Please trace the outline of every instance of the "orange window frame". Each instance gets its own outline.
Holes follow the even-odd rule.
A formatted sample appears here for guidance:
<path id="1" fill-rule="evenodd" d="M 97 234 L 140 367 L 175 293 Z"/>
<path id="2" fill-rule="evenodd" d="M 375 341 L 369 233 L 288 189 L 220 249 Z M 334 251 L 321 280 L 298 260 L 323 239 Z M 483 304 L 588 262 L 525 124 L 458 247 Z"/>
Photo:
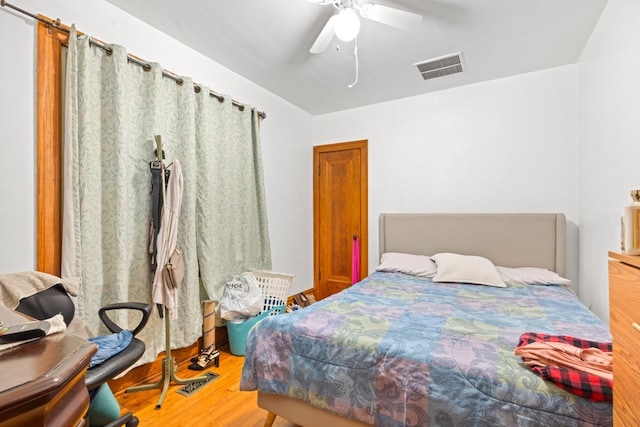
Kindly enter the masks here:
<path id="1" fill-rule="evenodd" d="M 60 276 L 61 267 L 62 225 L 62 120 L 63 116 L 62 105 L 62 77 L 62 58 L 63 48 L 68 44 L 69 34 L 56 26 L 64 28 L 49 18 L 40 16 L 43 20 L 48 21 L 51 25 L 38 21 L 37 33 L 36 74 L 36 245 L 36 265 L 37 270 Z"/>

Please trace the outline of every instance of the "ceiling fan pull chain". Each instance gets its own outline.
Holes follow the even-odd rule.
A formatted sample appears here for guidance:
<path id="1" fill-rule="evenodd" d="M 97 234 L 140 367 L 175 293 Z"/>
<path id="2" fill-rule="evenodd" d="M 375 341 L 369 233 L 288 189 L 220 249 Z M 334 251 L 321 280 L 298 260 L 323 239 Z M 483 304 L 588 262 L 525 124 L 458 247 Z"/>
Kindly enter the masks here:
<path id="1" fill-rule="evenodd" d="M 349 85 L 348 84 L 348 88 L 351 88 L 357 84 L 358 80 L 359 70 L 358 55 L 357 36 L 355 39 L 354 55 L 355 57 L 355 79 L 353 83 Z"/>

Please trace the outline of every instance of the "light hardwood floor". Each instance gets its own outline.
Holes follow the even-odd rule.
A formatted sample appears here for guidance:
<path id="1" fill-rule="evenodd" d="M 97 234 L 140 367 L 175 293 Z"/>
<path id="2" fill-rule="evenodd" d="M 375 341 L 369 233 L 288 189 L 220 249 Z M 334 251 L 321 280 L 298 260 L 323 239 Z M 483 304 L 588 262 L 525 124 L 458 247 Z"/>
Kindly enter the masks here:
<path id="1" fill-rule="evenodd" d="M 189 362 L 182 363 L 177 369 L 176 376 L 182 379 L 200 376 L 205 372 L 210 371 L 221 375 L 216 380 L 204 386 L 188 397 L 177 392 L 182 386 L 172 382 L 160 409 L 155 409 L 162 389 L 126 393 L 122 390 L 114 389 L 114 393 L 123 410 L 130 410 L 139 418 L 141 427 L 203 426 L 236 427 L 262 427 L 268 413 L 256 405 L 256 392 L 239 391 L 239 382 L 244 358 L 232 355 L 227 345 L 220 348 L 220 368 L 215 368 L 212 363 L 206 371 L 192 371 L 187 368 Z M 278 417 L 273 427 L 296 427 L 294 423 Z"/>

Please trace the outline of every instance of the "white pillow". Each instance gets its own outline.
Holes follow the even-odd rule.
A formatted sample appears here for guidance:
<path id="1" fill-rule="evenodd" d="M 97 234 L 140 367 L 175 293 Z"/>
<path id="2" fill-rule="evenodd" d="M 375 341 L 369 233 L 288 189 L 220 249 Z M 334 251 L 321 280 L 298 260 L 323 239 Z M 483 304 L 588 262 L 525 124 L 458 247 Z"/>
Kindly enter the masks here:
<path id="1" fill-rule="evenodd" d="M 381 259 L 381 263 L 376 269 L 376 271 L 389 272 L 401 272 L 407 274 L 426 277 L 433 277 L 436 273 L 436 264 L 428 256 L 399 253 L 384 253 Z"/>
<path id="2" fill-rule="evenodd" d="M 496 266 L 496 269 L 504 282 L 508 283 L 528 285 L 571 285 L 571 280 L 562 277 L 555 272 L 543 268 L 529 267 L 512 268 L 506 267 Z"/>
<path id="3" fill-rule="evenodd" d="M 507 286 L 501 278 L 492 262 L 484 257 L 464 255 L 449 253 L 439 253 L 431 257 L 435 262 L 437 266 L 437 273 L 433 279 L 433 282 L 466 283 L 499 287 L 503 288 Z"/>

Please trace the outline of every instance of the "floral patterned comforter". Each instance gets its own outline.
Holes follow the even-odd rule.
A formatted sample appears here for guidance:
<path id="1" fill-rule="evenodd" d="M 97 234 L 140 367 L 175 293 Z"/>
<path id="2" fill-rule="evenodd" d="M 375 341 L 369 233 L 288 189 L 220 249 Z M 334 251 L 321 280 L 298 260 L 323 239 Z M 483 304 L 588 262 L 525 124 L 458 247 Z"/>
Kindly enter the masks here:
<path id="1" fill-rule="evenodd" d="M 546 426 L 609 426 L 613 423 L 611 403 L 595 403 L 567 392 L 541 379 L 528 369 L 513 352 L 521 333 L 531 331 L 587 338 L 598 341 L 611 341 L 608 326 L 589 311 L 568 288 L 557 286 L 533 286 L 511 285 L 506 289 L 475 285 L 432 283 L 430 279 L 395 273 L 373 273 L 368 278 L 344 291 L 296 312 L 269 317 L 256 325 L 249 334 L 240 388 L 288 396 L 346 417 L 379 426 Z"/>

